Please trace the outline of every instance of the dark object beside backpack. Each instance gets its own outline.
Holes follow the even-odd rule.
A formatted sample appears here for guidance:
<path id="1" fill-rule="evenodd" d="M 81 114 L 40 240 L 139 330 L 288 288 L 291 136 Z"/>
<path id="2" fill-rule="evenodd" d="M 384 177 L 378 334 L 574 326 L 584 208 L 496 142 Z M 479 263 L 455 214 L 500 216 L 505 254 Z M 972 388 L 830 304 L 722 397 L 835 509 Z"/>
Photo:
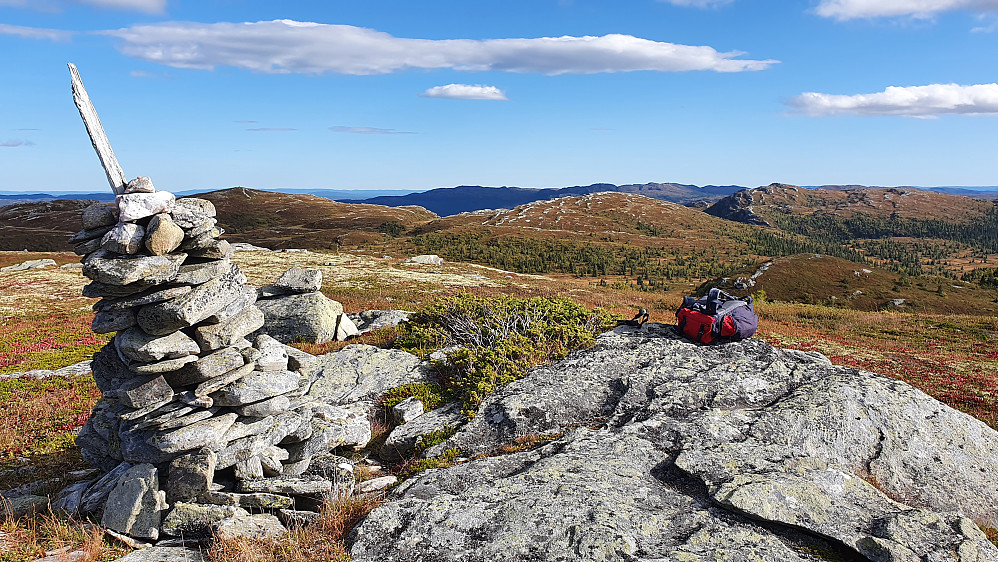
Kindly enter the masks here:
<path id="1" fill-rule="evenodd" d="M 758 328 L 758 317 L 754 311 L 752 297 L 738 298 L 713 287 L 708 295 L 698 300 L 688 296 L 684 298 L 684 303 L 677 311 L 678 330 L 681 335 L 693 341 L 705 344 L 742 340 L 751 337 Z"/>

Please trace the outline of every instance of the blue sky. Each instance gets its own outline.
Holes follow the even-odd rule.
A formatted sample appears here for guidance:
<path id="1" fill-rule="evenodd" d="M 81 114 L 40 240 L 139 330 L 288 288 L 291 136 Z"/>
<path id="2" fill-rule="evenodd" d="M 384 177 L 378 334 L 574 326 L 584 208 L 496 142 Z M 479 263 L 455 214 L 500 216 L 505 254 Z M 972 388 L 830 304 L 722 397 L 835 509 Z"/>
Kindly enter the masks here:
<path id="1" fill-rule="evenodd" d="M 261 188 L 422 189 L 467 184 L 554 187 L 600 182 L 730 184 L 997 185 L 998 137 L 998 0 L 476 0 L 268 2 L 225 0 L 0 0 L 0 190 L 100 190 L 109 189 L 70 95 L 67 61 L 77 64 L 127 177 L 149 175 L 158 187 L 177 191 L 242 185 Z"/>

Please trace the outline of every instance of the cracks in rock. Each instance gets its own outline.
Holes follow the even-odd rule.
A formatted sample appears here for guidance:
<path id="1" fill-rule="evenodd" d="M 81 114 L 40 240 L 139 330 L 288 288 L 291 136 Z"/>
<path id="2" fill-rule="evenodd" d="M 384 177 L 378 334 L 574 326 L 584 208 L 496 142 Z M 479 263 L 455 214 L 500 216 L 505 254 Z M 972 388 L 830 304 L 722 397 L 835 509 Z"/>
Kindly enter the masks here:
<path id="1" fill-rule="evenodd" d="M 865 466 L 866 473 L 872 475 L 873 473 L 873 463 L 879 459 L 883 452 L 884 446 L 883 446 L 886 439 L 886 435 L 883 430 L 878 427 L 877 429 L 879 436 L 878 441 L 874 446 L 874 454 L 866 461 Z"/>

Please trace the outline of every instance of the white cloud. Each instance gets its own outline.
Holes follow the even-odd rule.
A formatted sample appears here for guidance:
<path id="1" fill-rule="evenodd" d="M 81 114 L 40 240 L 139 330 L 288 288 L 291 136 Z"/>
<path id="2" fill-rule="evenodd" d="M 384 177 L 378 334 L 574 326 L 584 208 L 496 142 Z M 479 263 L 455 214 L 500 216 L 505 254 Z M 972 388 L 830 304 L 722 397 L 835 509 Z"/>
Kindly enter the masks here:
<path id="1" fill-rule="evenodd" d="M 11 148 L 25 146 L 32 146 L 35 144 L 31 141 L 24 141 L 14 139 L 16 140 L 11 140 L 0 142 L 0 147 L 4 147 Z"/>
<path id="2" fill-rule="evenodd" d="M 998 114 L 998 83 L 965 86 L 956 84 L 936 84 L 908 87 L 888 87 L 883 92 L 854 95 L 836 95 L 812 92 L 800 94 L 787 103 L 802 113 L 812 116 L 826 116 L 842 114 L 870 116 L 874 115 L 905 116 L 931 118 L 946 114 L 983 115 Z"/>
<path id="3" fill-rule="evenodd" d="M 500 71 L 554 75 L 636 71 L 676 71 L 709 70 L 724 72 L 762 70 L 779 61 L 736 59 L 742 52 L 719 52 L 708 46 L 693 46 L 654 41 L 620 34 L 602 36 L 526 38 L 478 40 L 434 40 L 399 38 L 376 30 L 351 26 L 276 20 L 251 23 L 215 23 L 169 22 L 137 26 L 102 32 L 122 39 L 119 50 L 129 56 L 178 68 L 211 69 L 217 66 L 230 66 L 268 73 L 336 73 L 360 75 L 383 74 L 412 69 L 451 69 L 463 71 Z"/>
<path id="4" fill-rule="evenodd" d="M 901 17 L 908 16 L 920 19 L 928 19 L 942 12 L 960 10 L 975 12 L 982 12 L 998 10 L 998 0 L 822 0 L 815 10 L 819 15 L 840 20 L 886 17 Z"/>
<path id="5" fill-rule="evenodd" d="M 136 11 L 154 14 L 163 14 L 166 10 L 167 0 L 77 0 L 81 3 L 90 5 L 98 8 L 128 11 Z"/>
<path id="6" fill-rule="evenodd" d="M 393 129 L 366 127 L 333 126 L 328 129 L 334 132 L 371 135 L 404 135 L 415 134 L 414 132 L 404 131 L 400 131 Z"/>
<path id="7" fill-rule="evenodd" d="M 676 6 L 685 7 L 704 8 L 702 9 L 711 8 L 716 8 L 730 3 L 734 0 L 659 0 Z"/>
<path id="8" fill-rule="evenodd" d="M 167 0 L 0 0 L 0 6 L 20 8 L 29 8 L 42 11 L 53 12 L 58 12 L 73 4 L 82 4 L 101 9 L 107 9 L 127 11 L 135 11 L 153 14 L 160 14 L 165 13 Z"/>
<path id="9" fill-rule="evenodd" d="M 258 128 L 247 128 L 246 131 L 259 132 L 286 132 L 294 131 L 298 130 L 294 128 L 276 127 L 260 127 Z"/>
<path id="10" fill-rule="evenodd" d="M 50 29 L 27 27 L 4 24 L 0 23 L 0 35 L 16 35 L 24 38 L 57 41 L 67 41 L 71 39 L 73 33 L 69 31 Z"/>
<path id="11" fill-rule="evenodd" d="M 448 84 L 448 85 L 432 87 L 419 95 L 426 97 L 454 99 L 477 100 L 490 100 L 509 101 L 505 93 L 495 86 L 456 84 Z"/>

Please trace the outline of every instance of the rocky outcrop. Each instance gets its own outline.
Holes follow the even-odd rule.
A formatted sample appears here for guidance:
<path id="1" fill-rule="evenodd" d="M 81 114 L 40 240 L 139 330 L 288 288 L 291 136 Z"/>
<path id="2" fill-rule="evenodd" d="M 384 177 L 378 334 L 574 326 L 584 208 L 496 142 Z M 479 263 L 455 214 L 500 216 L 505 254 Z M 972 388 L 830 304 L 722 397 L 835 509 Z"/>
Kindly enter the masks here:
<path id="1" fill-rule="evenodd" d="M 998 561 L 998 552 L 977 525 L 995 527 L 998 515 L 998 433 L 977 420 L 948 407 L 900 381 L 854 369 L 835 366 L 820 354 L 776 349 L 756 339 L 706 348 L 677 339 L 667 327 L 648 325 L 642 330 L 622 327 L 600 337 L 595 347 L 534 371 L 485 400 L 474 419 L 431 453 L 458 446 L 466 456 L 485 454 L 534 434 L 565 434 L 541 448 L 503 456 L 485 456 L 444 469 L 431 470 L 398 486 L 392 501 L 378 508 L 355 530 L 354 560 L 490 560 L 498 557 L 531 560 L 813 560 L 816 552 L 835 559 Z"/>
<path id="2" fill-rule="evenodd" d="M 753 202 L 753 194 L 758 190 L 772 189 L 774 186 L 783 187 L 778 184 L 773 185 L 760 188 L 744 189 L 721 199 L 706 208 L 704 212 L 716 217 L 742 223 L 763 226 L 771 226 L 767 221 L 755 213 L 752 208 Z"/>

